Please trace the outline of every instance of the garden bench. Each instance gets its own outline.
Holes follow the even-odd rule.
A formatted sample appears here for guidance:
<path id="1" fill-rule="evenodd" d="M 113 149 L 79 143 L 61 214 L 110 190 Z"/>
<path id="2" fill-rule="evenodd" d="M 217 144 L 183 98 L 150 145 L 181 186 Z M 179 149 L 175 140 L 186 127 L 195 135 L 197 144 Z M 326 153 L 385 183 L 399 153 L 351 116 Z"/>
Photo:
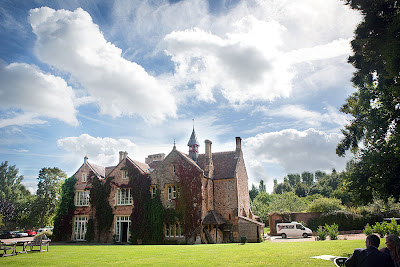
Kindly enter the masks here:
<path id="1" fill-rule="evenodd" d="M 29 241 L 17 241 L 16 244 L 16 254 L 25 253 L 27 253 L 27 250 L 26 249 L 29 243 Z M 17 251 L 17 247 L 18 247 L 21 246 L 22 248 L 22 250 L 21 251 Z"/>
<path id="2" fill-rule="evenodd" d="M 36 237 L 33 241 L 29 241 L 26 245 L 30 247 L 28 251 L 37 251 L 41 252 L 48 251 L 49 249 L 49 243 L 52 241 L 49 239 L 44 235 L 37 238 Z M 35 249 L 34 247 L 40 247 Z"/>
<path id="3" fill-rule="evenodd" d="M 3 253 L 2 252 L 2 257 L 8 256 L 12 256 L 16 255 L 16 243 L 7 243 L 1 242 L 0 245 L 0 249 Z M 7 252 L 7 251 L 11 250 L 11 254 Z"/>

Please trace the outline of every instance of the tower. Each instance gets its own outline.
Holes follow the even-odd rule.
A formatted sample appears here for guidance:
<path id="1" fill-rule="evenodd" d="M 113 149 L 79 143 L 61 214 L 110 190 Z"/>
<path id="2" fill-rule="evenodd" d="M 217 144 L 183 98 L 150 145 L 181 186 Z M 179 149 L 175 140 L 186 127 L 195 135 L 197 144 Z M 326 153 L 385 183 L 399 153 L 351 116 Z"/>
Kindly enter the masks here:
<path id="1" fill-rule="evenodd" d="M 189 149 L 189 156 L 192 160 L 196 162 L 198 157 L 198 151 L 199 143 L 196 136 L 194 128 L 194 126 L 193 125 L 193 130 L 190 138 L 188 143 Z"/>

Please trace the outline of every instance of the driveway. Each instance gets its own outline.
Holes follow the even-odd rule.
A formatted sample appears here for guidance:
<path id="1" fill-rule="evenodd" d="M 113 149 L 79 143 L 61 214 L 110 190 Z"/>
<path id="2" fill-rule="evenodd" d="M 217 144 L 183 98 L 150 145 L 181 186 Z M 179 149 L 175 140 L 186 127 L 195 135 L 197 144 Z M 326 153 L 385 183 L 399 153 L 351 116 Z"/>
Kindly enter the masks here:
<path id="1" fill-rule="evenodd" d="M 280 236 L 270 236 L 266 239 L 269 240 L 271 242 L 302 242 L 315 241 L 315 236 L 313 236 L 306 238 L 301 237 L 295 238 L 286 238 L 284 239 Z M 339 235 L 338 238 L 340 240 L 349 240 L 364 239 L 366 238 L 365 234 L 348 234 L 344 235 Z M 327 240 L 329 240 L 329 237 L 327 237 Z"/>

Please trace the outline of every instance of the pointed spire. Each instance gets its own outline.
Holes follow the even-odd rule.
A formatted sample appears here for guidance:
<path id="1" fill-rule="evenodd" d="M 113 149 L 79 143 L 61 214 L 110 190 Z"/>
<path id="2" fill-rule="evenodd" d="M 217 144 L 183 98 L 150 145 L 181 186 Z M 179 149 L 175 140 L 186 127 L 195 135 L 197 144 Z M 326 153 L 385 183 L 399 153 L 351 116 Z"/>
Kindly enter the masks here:
<path id="1" fill-rule="evenodd" d="M 187 145 L 189 146 L 189 157 L 195 161 L 195 162 L 197 161 L 198 153 L 199 142 L 198 142 L 194 128 L 194 118 L 193 120 L 193 130 L 188 143 Z"/>

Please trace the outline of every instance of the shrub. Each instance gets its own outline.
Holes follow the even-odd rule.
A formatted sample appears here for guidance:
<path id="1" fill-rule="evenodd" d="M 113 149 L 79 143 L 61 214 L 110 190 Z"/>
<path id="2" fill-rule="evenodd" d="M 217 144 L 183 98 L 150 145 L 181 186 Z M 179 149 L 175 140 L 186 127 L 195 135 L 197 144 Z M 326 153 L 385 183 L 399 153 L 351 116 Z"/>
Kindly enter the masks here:
<path id="1" fill-rule="evenodd" d="M 307 210 L 307 211 L 312 212 L 321 212 L 326 213 L 333 212 L 339 210 L 343 210 L 344 207 L 341 205 L 341 201 L 337 199 L 333 198 L 328 198 L 322 197 L 314 200 L 308 205 Z"/>
<path id="2" fill-rule="evenodd" d="M 315 231 L 318 229 L 318 226 L 327 224 L 329 225 L 336 224 L 340 225 L 339 230 L 351 230 L 358 229 L 360 230 L 364 228 L 365 223 L 361 216 L 357 214 L 343 210 L 335 211 L 327 213 L 323 213 L 319 218 L 311 219 L 308 223 L 308 227 Z"/>
<path id="3" fill-rule="evenodd" d="M 325 224 L 324 229 L 330 237 L 331 240 L 337 240 L 338 238 L 339 231 L 338 228 L 339 226 L 336 224 L 329 225 Z"/>
<path id="4" fill-rule="evenodd" d="M 383 238 L 387 232 L 387 225 L 389 225 L 385 222 L 381 223 L 377 222 L 373 227 L 375 233 L 379 234 L 381 238 Z"/>
<path id="5" fill-rule="evenodd" d="M 326 238 L 328 234 L 325 230 L 326 229 L 318 229 L 317 232 L 317 239 L 315 239 L 319 241 L 326 240 Z"/>
<path id="6" fill-rule="evenodd" d="M 373 227 L 372 229 L 368 223 L 367 224 L 364 229 L 363 232 L 366 236 L 373 234 Z"/>
<path id="7" fill-rule="evenodd" d="M 399 236 L 400 234 L 400 225 L 397 225 L 397 224 L 396 220 L 392 219 L 390 223 L 387 224 L 387 230 L 389 234 L 393 234 Z"/>

